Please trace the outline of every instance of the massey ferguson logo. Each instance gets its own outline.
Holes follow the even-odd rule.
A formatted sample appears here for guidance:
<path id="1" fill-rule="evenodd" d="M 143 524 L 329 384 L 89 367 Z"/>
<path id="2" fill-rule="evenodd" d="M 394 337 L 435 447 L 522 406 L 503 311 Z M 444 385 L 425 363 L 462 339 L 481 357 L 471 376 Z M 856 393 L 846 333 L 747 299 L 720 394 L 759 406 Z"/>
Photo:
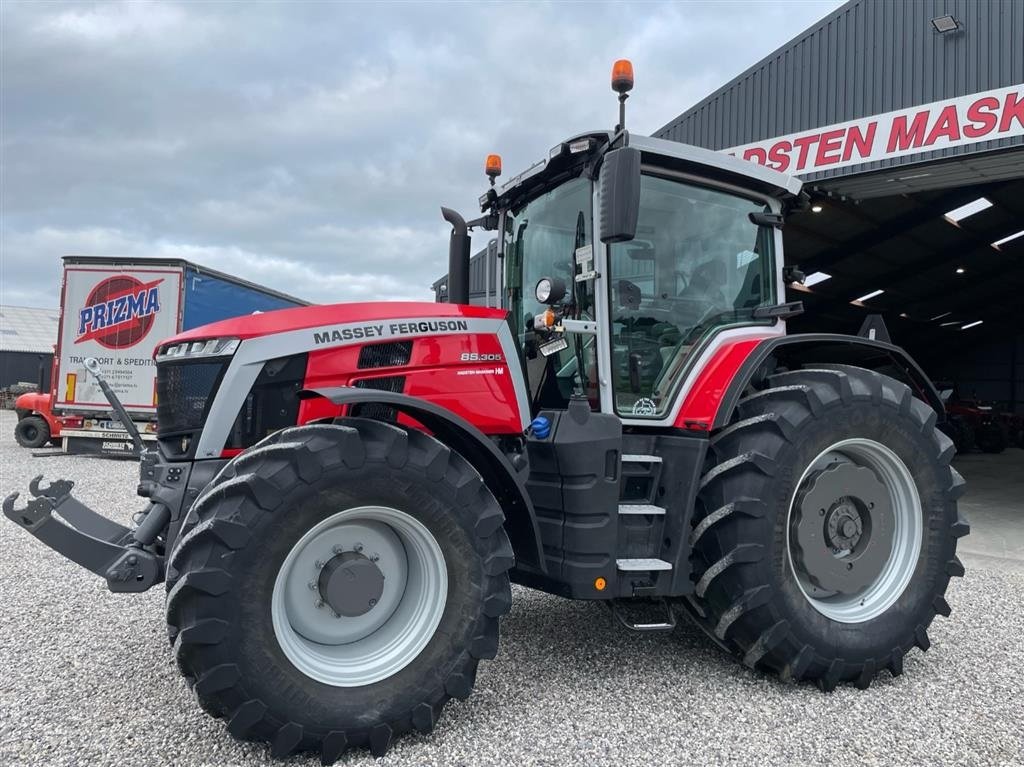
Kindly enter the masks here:
<path id="1" fill-rule="evenodd" d="M 106 348 L 119 349 L 130 347 L 142 340 L 152 327 L 155 316 L 160 310 L 158 285 L 163 282 L 163 278 L 144 284 L 130 275 L 118 275 L 104 280 L 94 287 L 79 314 L 77 343 L 93 339 Z"/>

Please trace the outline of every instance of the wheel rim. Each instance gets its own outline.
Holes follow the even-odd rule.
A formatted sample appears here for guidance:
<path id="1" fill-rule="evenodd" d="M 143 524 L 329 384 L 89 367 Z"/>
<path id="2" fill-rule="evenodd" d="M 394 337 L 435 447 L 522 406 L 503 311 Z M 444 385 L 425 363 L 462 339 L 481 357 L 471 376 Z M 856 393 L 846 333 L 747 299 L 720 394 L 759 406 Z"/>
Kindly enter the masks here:
<path id="1" fill-rule="evenodd" d="M 447 597 L 447 573 L 444 556 L 434 536 L 415 518 L 395 508 L 368 506 L 339 511 L 314 526 L 292 547 L 281 566 L 274 584 L 271 613 L 275 635 L 285 655 L 301 672 L 318 681 L 338 687 L 362 686 L 388 678 L 409 664 L 425 648 L 441 621 Z"/>
<path id="2" fill-rule="evenodd" d="M 803 595 L 818 612 L 840 623 L 862 623 L 878 616 L 894 604 L 911 580 L 920 556 L 923 527 L 921 502 L 912 474 L 900 458 L 888 447 L 869 439 L 858 438 L 839 441 L 820 453 L 802 474 L 788 511 L 787 532 L 789 566 Z"/>

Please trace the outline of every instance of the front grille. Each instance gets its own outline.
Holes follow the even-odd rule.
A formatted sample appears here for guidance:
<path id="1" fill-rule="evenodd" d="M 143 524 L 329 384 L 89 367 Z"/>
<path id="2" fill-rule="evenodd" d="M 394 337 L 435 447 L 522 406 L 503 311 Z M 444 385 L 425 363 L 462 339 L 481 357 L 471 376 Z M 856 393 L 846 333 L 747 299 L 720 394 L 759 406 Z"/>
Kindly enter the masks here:
<path id="1" fill-rule="evenodd" d="M 365 345 L 360 350 L 357 367 L 361 369 L 402 366 L 408 364 L 411 358 L 412 340 L 407 341 L 389 342 Z"/>
<path id="2" fill-rule="evenodd" d="M 392 407 L 374 403 L 354 404 L 351 409 L 351 416 L 362 417 L 391 422 L 397 421 L 397 411 Z M 404 390 L 405 376 L 390 376 L 356 381 L 354 385 L 358 388 L 400 393 Z"/>
<path id="3" fill-rule="evenodd" d="M 210 404 L 226 364 L 224 360 L 212 361 L 200 361 L 166 362 L 157 365 L 157 424 L 159 437 L 168 437 L 200 431 Z"/>

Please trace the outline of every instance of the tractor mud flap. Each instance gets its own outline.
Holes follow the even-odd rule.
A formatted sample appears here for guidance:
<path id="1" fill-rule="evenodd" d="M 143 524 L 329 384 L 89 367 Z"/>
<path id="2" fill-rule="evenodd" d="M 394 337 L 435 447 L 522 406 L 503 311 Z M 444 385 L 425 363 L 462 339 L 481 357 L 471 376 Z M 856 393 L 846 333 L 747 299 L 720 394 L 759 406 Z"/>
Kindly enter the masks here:
<path id="1" fill-rule="evenodd" d="M 12 493 L 2 503 L 3 514 L 50 548 L 104 579 L 111 592 L 141 592 L 162 581 L 164 573 L 163 558 L 139 546 L 131 529 L 112 521 L 88 508 L 70 494 L 73 483 L 67 480 L 58 480 L 44 488 L 39 487 L 40 475 L 29 483 L 33 497 L 24 508 L 15 508 L 19 493 Z"/>

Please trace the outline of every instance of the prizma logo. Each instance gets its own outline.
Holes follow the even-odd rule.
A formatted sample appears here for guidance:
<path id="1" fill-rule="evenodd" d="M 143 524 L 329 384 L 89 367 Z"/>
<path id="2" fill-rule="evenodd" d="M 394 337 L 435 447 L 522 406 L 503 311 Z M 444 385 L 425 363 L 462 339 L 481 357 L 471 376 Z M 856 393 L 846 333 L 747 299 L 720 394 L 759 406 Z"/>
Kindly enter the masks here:
<path id="1" fill-rule="evenodd" d="M 105 348 L 122 349 L 135 345 L 148 334 L 160 309 L 159 285 L 163 278 L 145 284 L 130 275 L 119 275 L 103 280 L 93 288 L 79 313 L 78 334 L 75 344 L 94 339 Z"/>

